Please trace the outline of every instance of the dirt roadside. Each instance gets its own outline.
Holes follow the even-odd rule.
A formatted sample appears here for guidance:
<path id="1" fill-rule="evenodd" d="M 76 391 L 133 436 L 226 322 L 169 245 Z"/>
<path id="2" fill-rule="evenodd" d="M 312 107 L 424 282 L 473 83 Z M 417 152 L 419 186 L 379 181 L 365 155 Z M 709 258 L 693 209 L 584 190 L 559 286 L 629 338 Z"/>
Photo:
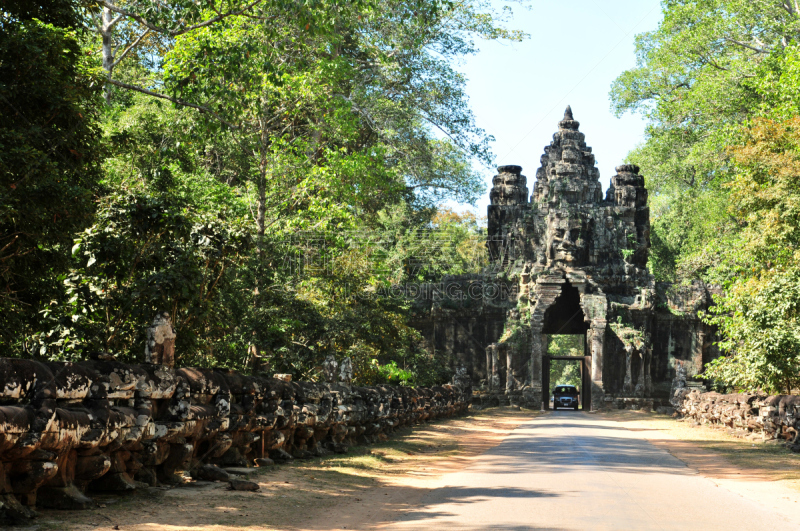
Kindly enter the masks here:
<path id="1" fill-rule="evenodd" d="M 368 529 L 393 518 L 400 510 L 415 506 L 432 482 L 443 474 L 461 469 L 499 442 L 518 425 L 532 418 L 539 413 L 505 408 L 493 408 L 462 417 L 400 430 L 388 441 L 368 447 L 354 447 L 349 455 L 333 456 L 255 470 L 248 478 L 259 483 L 261 489 L 255 493 L 230 491 L 222 483 L 192 482 L 178 488 L 159 488 L 123 495 L 93 495 L 99 507 L 86 511 L 63 511 L 39 510 L 40 517 L 30 526 L 12 529 L 81 531 L 88 530 L 169 531 L 200 530 L 227 531 Z"/>
<path id="2" fill-rule="evenodd" d="M 725 430 L 676 420 L 668 416 L 632 411 L 599 412 L 602 417 L 621 423 L 631 431 L 640 432 L 643 437 L 653 444 L 663 448 L 695 470 L 710 478 L 779 482 L 785 487 L 800 491 L 800 455 L 793 453 L 781 445 L 779 441 L 768 441 L 740 439 L 729 435 Z"/>
<path id="3" fill-rule="evenodd" d="M 656 446 L 662 448 L 717 485 L 738 494 L 744 498 L 766 505 L 796 521 L 800 518 L 800 456 L 783 447 L 779 441 L 767 441 L 741 439 L 732 436 L 722 429 L 676 420 L 668 416 L 631 411 L 616 411 L 598 414 L 605 418 L 618 422 L 628 429 L 635 432 Z"/>

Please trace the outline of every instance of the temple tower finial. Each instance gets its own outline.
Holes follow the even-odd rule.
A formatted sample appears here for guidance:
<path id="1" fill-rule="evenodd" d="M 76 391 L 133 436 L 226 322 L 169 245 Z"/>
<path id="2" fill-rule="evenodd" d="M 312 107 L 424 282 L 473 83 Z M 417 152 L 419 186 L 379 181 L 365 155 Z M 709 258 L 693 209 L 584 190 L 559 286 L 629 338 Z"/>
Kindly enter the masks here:
<path id="1" fill-rule="evenodd" d="M 570 105 L 566 107 L 563 119 L 558 124 L 560 129 L 564 129 L 577 131 L 579 129 L 580 123 L 574 119 L 573 113 Z"/>

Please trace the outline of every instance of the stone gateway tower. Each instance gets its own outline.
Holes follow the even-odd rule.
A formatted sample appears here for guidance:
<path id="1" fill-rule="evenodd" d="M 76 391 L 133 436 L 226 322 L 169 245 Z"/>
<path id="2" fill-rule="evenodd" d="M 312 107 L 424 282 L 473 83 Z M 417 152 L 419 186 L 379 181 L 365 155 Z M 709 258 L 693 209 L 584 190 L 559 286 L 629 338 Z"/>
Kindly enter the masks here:
<path id="1" fill-rule="evenodd" d="M 652 405 L 653 399 L 667 399 L 678 367 L 687 368 L 690 381 L 716 353 L 710 344 L 713 332 L 697 318 L 697 311 L 711 302 L 707 288 L 699 284 L 688 287 L 657 285 L 646 267 L 650 243 L 650 220 L 644 179 L 635 165 L 619 165 L 604 198 L 593 153 L 568 106 L 550 145 L 545 148 L 530 198 L 526 178 L 519 166 L 501 166 L 493 180 L 488 211 L 487 246 L 492 266 L 482 275 L 447 277 L 437 291 L 441 296 L 418 305 L 418 324 L 434 350 L 450 354 L 453 364 L 467 366 L 489 402 L 516 403 L 530 407 L 547 407 L 549 374 L 547 335 L 571 334 L 584 336 L 582 367 L 584 408 Z M 479 300 L 467 295 L 480 292 Z"/>

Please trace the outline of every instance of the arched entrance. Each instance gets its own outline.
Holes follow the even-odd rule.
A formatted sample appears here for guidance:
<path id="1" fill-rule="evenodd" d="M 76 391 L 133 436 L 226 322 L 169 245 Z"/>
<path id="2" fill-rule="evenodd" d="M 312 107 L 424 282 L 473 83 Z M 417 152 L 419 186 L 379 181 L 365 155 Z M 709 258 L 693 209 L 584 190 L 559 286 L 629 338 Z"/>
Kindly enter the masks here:
<path id="1" fill-rule="evenodd" d="M 551 335 L 581 335 L 583 348 L 579 355 L 555 356 L 551 355 L 545 346 L 542 353 L 542 400 L 544 409 L 550 409 L 550 377 L 551 361 L 558 360 L 565 360 L 574 361 L 580 364 L 581 385 L 580 390 L 582 408 L 587 411 L 591 409 L 591 358 L 587 351 L 587 333 L 589 326 L 585 318 L 578 289 L 566 280 L 561 286 L 560 292 L 553 303 L 546 309 L 543 316 L 541 333 L 544 338 Z"/>

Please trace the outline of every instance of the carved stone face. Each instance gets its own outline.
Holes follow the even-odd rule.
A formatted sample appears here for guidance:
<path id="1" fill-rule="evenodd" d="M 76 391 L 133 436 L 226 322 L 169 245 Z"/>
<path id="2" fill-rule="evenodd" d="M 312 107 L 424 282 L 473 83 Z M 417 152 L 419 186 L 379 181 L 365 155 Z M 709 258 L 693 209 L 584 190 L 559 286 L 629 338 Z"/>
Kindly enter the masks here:
<path id="1" fill-rule="evenodd" d="M 559 262 L 566 265 L 577 266 L 585 265 L 588 246 L 588 227 L 581 219 L 552 219 L 548 228 L 548 255 L 551 261 Z"/>

